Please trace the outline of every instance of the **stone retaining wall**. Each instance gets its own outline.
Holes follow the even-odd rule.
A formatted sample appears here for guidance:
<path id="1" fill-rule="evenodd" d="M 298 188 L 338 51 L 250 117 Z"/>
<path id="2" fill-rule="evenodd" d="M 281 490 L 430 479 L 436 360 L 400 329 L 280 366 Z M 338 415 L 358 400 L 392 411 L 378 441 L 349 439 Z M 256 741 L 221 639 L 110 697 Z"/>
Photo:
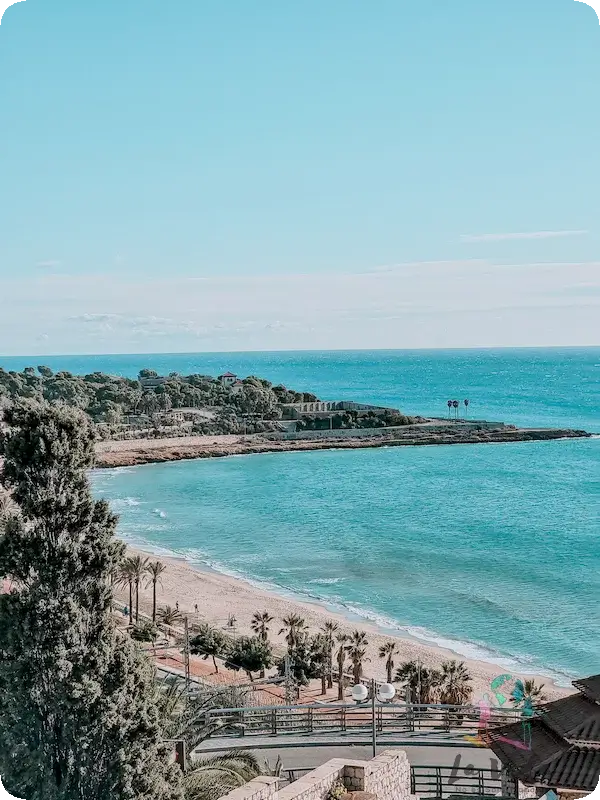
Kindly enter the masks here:
<path id="1" fill-rule="evenodd" d="M 276 778 L 260 777 L 226 795 L 222 800 L 325 800 L 329 791 L 338 781 L 342 782 L 348 791 L 362 791 L 372 794 L 379 800 L 419 800 L 410 791 L 410 765 L 404 750 L 387 750 L 371 761 L 340 759 L 333 759 L 284 788 L 278 791 Z"/>
<path id="2" fill-rule="evenodd" d="M 264 434 L 264 439 L 279 441 L 290 441 L 313 440 L 317 439 L 391 437 L 408 437 L 417 434 L 421 435 L 474 432 L 486 430 L 500 430 L 506 427 L 504 423 L 481 421 L 463 421 L 458 423 L 422 424 L 416 424 L 400 426 L 392 426 L 380 428 L 361 428 L 310 430 L 300 431 L 293 433 L 276 433 L 272 432 Z"/>
<path id="3" fill-rule="evenodd" d="M 405 752 L 401 750 L 390 750 L 384 752 L 376 758 L 366 764 L 363 790 L 372 793 L 380 800 L 410 800 L 411 796 L 411 779 L 410 764 Z"/>
<path id="4" fill-rule="evenodd" d="M 270 776 L 259 776 L 243 786 L 236 789 L 227 794 L 222 800 L 278 800 L 278 790 L 279 778 Z"/>

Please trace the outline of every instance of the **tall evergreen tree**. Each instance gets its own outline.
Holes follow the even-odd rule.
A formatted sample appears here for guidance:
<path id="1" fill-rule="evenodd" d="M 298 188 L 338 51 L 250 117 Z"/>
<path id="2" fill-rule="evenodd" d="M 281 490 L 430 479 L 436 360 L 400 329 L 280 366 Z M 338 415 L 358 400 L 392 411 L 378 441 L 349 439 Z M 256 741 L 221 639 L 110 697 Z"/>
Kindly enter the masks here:
<path id="1" fill-rule="evenodd" d="M 0 774 L 9 793 L 32 800 L 181 800 L 182 794 L 178 766 L 168 763 L 168 746 L 161 741 L 160 715 L 154 700 L 153 669 L 129 638 L 117 630 L 112 614 L 111 578 L 124 554 L 114 535 L 116 520 L 105 501 L 93 501 L 86 473 L 93 463 L 94 434 L 86 416 L 80 411 L 30 402 L 10 408 L 5 415 L 7 426 L 0 438 L 0 450 L 4 457 L 2 482 L 20 509 L 0 528 L 0 576 L 11 577 L 14 589 L 0 598 Z"/>

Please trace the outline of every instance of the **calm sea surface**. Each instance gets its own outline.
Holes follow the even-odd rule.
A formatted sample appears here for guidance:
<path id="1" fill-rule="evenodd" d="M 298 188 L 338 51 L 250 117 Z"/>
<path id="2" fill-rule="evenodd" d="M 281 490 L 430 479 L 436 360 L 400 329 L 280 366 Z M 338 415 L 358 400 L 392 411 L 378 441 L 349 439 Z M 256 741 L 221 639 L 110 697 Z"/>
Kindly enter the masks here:
<path id="1" fill-rule="evenodd" d="M 548 670 L 561 679 L 600 671 L 600 439 L 575 441 L 271 454 L 120 469 L 94 473 L 96 493 L 109 498 L 121 516 L 120 529 L 124 538 L 300 595 L 316 598 L 466 655 L 485 658 L 522 671 Z M 11 370 L 38 363 L 75 372 L 102 371 L 134 376 L 142 366 L 161 371 L 255 374 L 294 388 L 312 390 L 324 399 L 352 399 L 392 405 L 413 413 L 445 415 L 447 398 L 470 399 L 470 416 L 536 426 L 570 426 L 600 433 L 600 348 L 558 350 L 412 351 L 161 355 L 0 358 L 0 365 Z"/>

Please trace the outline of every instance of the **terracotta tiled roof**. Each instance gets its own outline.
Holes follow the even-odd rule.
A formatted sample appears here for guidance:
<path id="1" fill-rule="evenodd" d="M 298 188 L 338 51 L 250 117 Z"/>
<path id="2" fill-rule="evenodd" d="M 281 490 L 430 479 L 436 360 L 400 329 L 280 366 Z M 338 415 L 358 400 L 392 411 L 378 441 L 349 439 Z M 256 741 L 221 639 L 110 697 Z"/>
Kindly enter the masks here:
<path id="1" fill-rule="evenodd" d="M 547 705 L 543 710 L 543 723 L 559 735 L 572 742 L 587 743 L 600 745 L 600 705 L 579 694 L 563 698 Z"/>
<path id="2" fill-rule="evenodd" d="M 597 692 L 600 675 L 572 683 L 583 693 L 571 696 L 546 704 L 539 715 L 530 721 L 530 736 L 524 736 L 523 722 L 487 731 L 489 747 L 508 769 L 512 775 L 528 785 L 579 791 L 591 791 L 596 788 L 600 775 L 600 705 L 592 699 Z"/>
<path id="3" fill-rule="evenodd" d="M 600 702 L 600 674 L 593 676 L 581 680 L 573 681 L 573 686 L 588 698 L 593 701 Z"/>
<path id="4" fill-rule="evenodd" d="M 549 764 L 543 774 L 542 783 L 549 787 L 575 788 L 581 791 L 592 791 L 597 787 L 600 774 L 600 749 L 583 747 L 574 747 L 558 759 Z"/>
<path id="5" fill-rule="evenodd" d="M 581 791 L 592 791 L 598 784 L 600 773 L 600 747 L 571 745 L 560 739 L 544 729 L 538 719 L 532 723 L 531 751 L 520 749 L 500 739 L 504 734 L 508 738 L 519 739 L 521 724 L 490 732 L 490 748 L 509 769 L 511 773 L 525 784 L 554 788 Z"/>
<path id="6" fill-rule="evenodd" d="M 514 775 L 527 784 L 535 783 L 537 774 L 548 764 L 563 756 L 571 747 L 569 743 L 557 734 L 545 727 L 539 717 L 530 721 L 530 737 L 524 737 L 524 730 L 521 722 L 489 730 L 487 733 L 489 738 L 489 747 L 510 770 Z M 531 749 L 525 749 L 525 741 L 529 745 Z M 523 743 L 523 747 L 517 745 Z"/>

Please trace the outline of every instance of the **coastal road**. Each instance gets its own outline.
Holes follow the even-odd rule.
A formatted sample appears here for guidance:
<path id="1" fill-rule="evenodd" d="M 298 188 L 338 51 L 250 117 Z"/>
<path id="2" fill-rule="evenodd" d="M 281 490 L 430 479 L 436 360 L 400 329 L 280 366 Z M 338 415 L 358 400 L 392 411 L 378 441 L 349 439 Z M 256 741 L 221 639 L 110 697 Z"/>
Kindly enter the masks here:
<path id="1" fill-rule="evenodd" d="M 436 767 L 445 767 L 442 792 L 443 796 L 456 792 L 456 787 L 460 786 L 466 792 L 476 791 L 477 779 L 474 775 L 474 770 L 486 770 L 486 781 L 489 780 L 489 770 L 496 772 L 500 766 L 493 753 L 485 748 L 472 748 L 428 746 L 408 746 L 403 748 L 412 767 L 418 767 L 419 783 L 422 795 L 430 794 L 436 772 Z M 275 749 L 265 750 L 250 750 L 261 764 L 267 762 L 272 770 L 280 756 L 282 765 L 282 778 L 285 783 L 295 780 L 333 758 L 369 761 L 372 757 L 372 746 L 356 746 L 324 745 L 320 743 L 314 746 L 290 747 L 283 743 Z M 395 749 L 388 745 L 382 745 L 376 752 L 380 753 L 388 749 Z M 492 778 L 491 786 L 497 791 L 498 787 Z M 205 754 L 196 752 L 193 757 L 200 758 Z"/>
<path id="2" fill-rule="evenodd" d="M 245 750 L 253 753 L 260 762 L 267 760 L 273 767 L 280 755 L 286 769 L 312 769 L 334 758 L 343 758 L 368 760 L 372 758 L 372 746 L 327 745 L 320 742 L 315 746 L 306 745 L 298 747 L 281 742 L 276 748 L 265 751 L 246 746 Z M 470 748 L 414 745 L 401 747 L 406 753 L 411 765 L 428 766 L 442 766 L 451 767 L 456 764 L 460 770 L 467 769 L 472 766 L 477 769 L 495 769 L 493 752 L 484 748 Z M 233 749 L 229 747 L 224 750 L 211 752 L 196 750 L 193 755 L 194 759 L 225 753 Z M 378 754 L 388 749 L 399 749 L 388 744 L 384 744 L 378 748 Z"/>

